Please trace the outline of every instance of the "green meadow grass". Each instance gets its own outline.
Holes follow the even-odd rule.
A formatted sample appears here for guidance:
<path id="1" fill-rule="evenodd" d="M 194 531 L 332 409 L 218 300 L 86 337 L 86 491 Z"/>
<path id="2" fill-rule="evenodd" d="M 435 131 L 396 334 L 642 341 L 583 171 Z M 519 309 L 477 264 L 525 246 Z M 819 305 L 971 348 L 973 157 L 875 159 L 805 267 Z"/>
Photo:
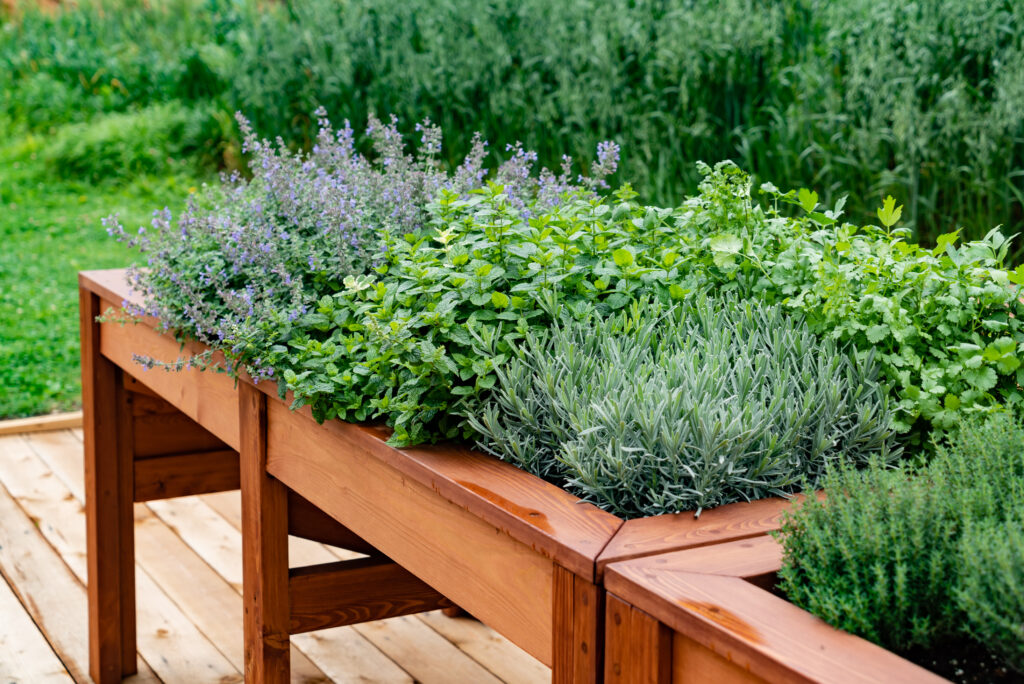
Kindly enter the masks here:
<path id="1" fill-rule="evenodd" d="M 73 409 L 80 405 L 77 271 L 127 265 L 134 256 L 108 236 L 101 224 L 102 217 L 117 211 L 128 225 L 147 223 L 152 210 L 170 203 L 173 210 L 196 181 L 181 173 L 158 176 L 141 176 L 128 183 L 92 183 L 63 179 L 38 158 L 45 141 L 38 136 L 18 135 L 0 138 L 14 141 L 0 147 L 0 418 L 20 417 Z"/>

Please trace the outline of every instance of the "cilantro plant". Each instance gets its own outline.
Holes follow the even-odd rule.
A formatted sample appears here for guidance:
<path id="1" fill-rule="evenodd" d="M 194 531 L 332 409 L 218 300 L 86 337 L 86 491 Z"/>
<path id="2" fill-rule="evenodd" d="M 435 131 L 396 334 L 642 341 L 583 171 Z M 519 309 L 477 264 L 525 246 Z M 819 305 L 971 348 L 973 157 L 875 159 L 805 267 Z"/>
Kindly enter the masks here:
<path id="1" fill-rule="evenodd" d="M 887 406 L 888 391 L 876 383 L 877 367 L 870 358 L 862 362 L 830 340 L 816 338 L 797 316 L 790 316 L 780 307 L 751 302 L 725 302 L 701 297 L 670 309 L 640 300 L 623 312 L 605 319 L 593 313 L 582 320 L 557 321 L 549 330 L 530 332 L 512 347 L 511 359 L 496 368 L 498 381 L 483 409 L 468 418 L 484 450 L 559 484 L 606 509 L 627 518 L 690 510 L 789 493 L 818 481 L 828 467 L 842 462 L 864 464 L 873 458 L 888 463 L 898 458 Z"/>
<path id="2" fill-rule="evenodd" d="M 906 242 L 907 232 L 898 228 L 902 210 L 888 197 L 877 214 L 883 226 L 857 226 L 840 222 L 842 200 L 832 209 L 821 208 L 816 194 L 807 190 L 783 193 L 769 183 L 760 188 L 772 202 L 763 208 L 752 200 L 749 178 L 732 164 L 723 162 L 713 169 L 706 167 L 700 194 L 688 200 L 674 215 L 681 236 L 676 248 L 685 266 L 680 287 L 719 290 L 781 304 L 804 315 L 813 332 L 853 346 L 862 358 L 873 353 L 895 398 L 894 424 L 900 432 L 915 431 L 915 441 L 930 427 L 949 429 L 966 413 L 1001 411 L 1005 405 L 1020 406 L 1023 400 L 1024 304 L 1020 303 L 1024 266 L 1010 272 L 1004 266 L 1010 242 L 995 229 L 982 240 L 960 244 L 957 230 L 942 236 L 934 250 Z M 800 215 L 794 219 L 782 213 L 785 205 L 795 205 Z"/>

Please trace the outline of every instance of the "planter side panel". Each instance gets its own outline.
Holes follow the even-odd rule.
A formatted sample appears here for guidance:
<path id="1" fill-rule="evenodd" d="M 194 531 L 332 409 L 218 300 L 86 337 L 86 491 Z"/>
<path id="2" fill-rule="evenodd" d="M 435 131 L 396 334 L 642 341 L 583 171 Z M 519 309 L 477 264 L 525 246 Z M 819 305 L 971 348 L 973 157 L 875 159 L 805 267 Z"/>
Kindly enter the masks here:
<path id="1" fill-rule="evenodd" d="M 766 680 L 754 674 L 750 671 L 720 655 L 683 634 L 675 633 L 673 637 L 671 679 L 672 684 L 765 684 Z"/>
<path id="2" fill-rule="evenodd" d="M 237 451 L 240 447 L 237 391 L 234 380 L 222 373 L 192 369 L 169 373 L 160 369 L 146 370 L 134 360 L 134 355 L 147 356 L 164 362 L 173 362 L 182 357 L 194 353 L 188 346 L 183 350 L 180 344 L 168 335 L 158 333 L 146 324 L 124 324 L 108 322 L 100 325 L 100 350 L 103 355 L 176 408 Z M 120 308 L 108 301 L 101 301 L 101 311 Z"/>
<path id="3" fill-rule="evenodd" d="M 430 489 L 375 458 L 361 442 L 358 431 L 335 422 L 319 425 L 303 414 L 290 412 L 282 402 L 268 402 L 268 472 L 330 515 L 419 578 L 550 666 L 552 659 L 553 562 Z"/>

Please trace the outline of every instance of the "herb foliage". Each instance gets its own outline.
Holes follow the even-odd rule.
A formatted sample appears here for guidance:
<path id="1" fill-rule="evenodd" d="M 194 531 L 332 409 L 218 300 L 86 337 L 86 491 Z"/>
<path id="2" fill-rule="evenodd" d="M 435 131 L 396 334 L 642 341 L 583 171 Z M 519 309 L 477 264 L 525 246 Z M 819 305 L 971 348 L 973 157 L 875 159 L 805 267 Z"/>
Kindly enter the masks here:
<path id="1" fill-rule="evenodd" d="M 785 550 L 780 582 L 789 599 L 835 626 L 895 650 L 936 647 L 963 636 L 965 626 L 987 646 L 1006 649 L 1007 656 L 1019 658 L 1019 644 L 1004 643 L 1024 616 L 1015 597 L 998 595 L 999 588 L 1020 588 L 1022 581 L 1018 526 L 1024 507 L 1024 424 L 1006 414 L 970 418 L 949 440 L 939 444 L 931 461 L 923 467 L 905 465 L 895 470 L 875 467 L 860 471 L 839 467 L 824 478 L 825 501 L 810 497 L 795 512 L 787 513 L 778 535 Z M 992 528 L 1009 536 L 985 550 L 980 549 Z M 977 610 L 990 611 L 991 621 Z M 977 627 L 983 620 L 988 629 Z"/>
<path id="2" fill-rule="evenodd" d="M 481 411 L 467 416 L 484 450 L 549 479 L 625 518 L 701 509 L 732 502 L 787 494 L 818 481 L 828 467 L 843 462 L 863 465 L 873 458 L 890 464 L 898 457 L 888 415 L 886 390 L 876 384 L 877 367 L 870 358 L 861 363 L 830 340 L 818 340 L 797 317 L 790 317 L 782 308 L 701 298 L 668 310 L 646 301 L 637 301 L 626 311 L 604 319 L 594 313 L 580 320 L 559 321 L 549 331 L 531 332 L 513 346 L 511 359 L 496 367 L 497 385 Z"/>

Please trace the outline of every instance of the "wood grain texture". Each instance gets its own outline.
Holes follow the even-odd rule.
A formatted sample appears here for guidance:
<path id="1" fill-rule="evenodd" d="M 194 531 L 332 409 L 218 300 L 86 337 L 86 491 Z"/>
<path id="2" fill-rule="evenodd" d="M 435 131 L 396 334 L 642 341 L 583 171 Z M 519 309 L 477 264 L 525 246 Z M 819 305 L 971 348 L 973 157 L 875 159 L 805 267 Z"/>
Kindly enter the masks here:
<path id="1" fill-rule="evenodd" d="M 671 636 L 671 684 L 704 684 L 721 682 L 731 684 L 765 684 L 766 680 L 736 663 L 703 646 L 696 641 L 682 634 L 677 633 Z"/>
<path id="2" fill-rule="evenodd" d="M 599 577 L 608 564 L 639 557 L 733 541 L 763 535 L 778 529 L 782 512 L 803 498 L 798 496 L 793 499 L 770 498 L 751 502 L 735 503 L 704 511 L 696 519 L 692 513 L 669 514 L 625 521 L 597 559 Z"/>
<path id="3" fill-rule="evenodd" d="M 555 566 L 553 580 L 552 633 L 553 645 L 552 681 L 558 684 L 597 682 L 600 678 L 604 639 L 603 628 L 603 602 L 604 592 L 588 581 L 559 566 Z"/>
<path id="4" fill-rule="evenodd" d="M 509 464 L 462 447 L 446 445 L 398 450 L 384 444 L 389 435 L 385 428 L 345 425 L 350 442 L 450 501 L 468 509 L 487 522 L 581 576 L 594 580 L 594 560 L 621 524 L 621 520 Z M 237 421 L 220 415 L 219 407 L 228 412 L 235 403 L 227 399 L 234 386 L 225 375 L 193 371 L 171 374 L 156 370 L 145 372 L 132 360 L 132 352 L 166 360 L 203 350 L 198 344 L 186 345 L 185 352 L 170 336 L 158 334 L 144 324 L 120 326 L 103 352 L 136 378 L 234 448 L 238 449 Z M 108 306 L 134 300 L 122 270 L 81 272 L 79 283 L 102 296 Z M 277 403 L 276 388 L 262 382 L 258 387 Z"/>
<path id="5" fill-rule="evenodd" d="M 229 449 L 226 444 L 166 401 L 155 397 L 136 392 L 130 392 L 134 426 L 133 443 L 133 452 L 136 459 L 144 459 L 149 457 L 177 453 L 185 453 Z"/>
<path id="6" fill-rule="evenodd" d="M 606 594 L 606 600 L 604 678 L 605 684 L 669 684 L 672 680 L 672 632 L 660 621 L 612 594 Z"/>
<path id="7" fill-rule="evenodd" d="M 459 445 L 450 444 L 421 446 L 399 450 L 386 445 L 390 431 L 383 427 L 340 424 L 348 432 L 347 439 L 361 449 L 431 489 L 575 573 L 592 581 L 594 577 L 594 561 L 612 538 L 622 522 L 619 518 L 577 498 L 564 490 L 509 464 Z"/>
<path id="8" fill-rule="evenodd" d="M 143 323 L 133 324 L 101 323 L 100 352 L 108 359 L 218 438 L 231 448 L 237 450 L 239 445 L 237 388 L 235 381 L 227 375 L 213 370 L 203 371 L 195 368 L 174 372 L 170 372 L 157 368 L 147 370 L 134 360 L 136 355 L 172 362 L 204 352 L 206 348 L 196 343 L 187 343 L 183 346 L 170 335 L 157 333 L 153 328 Z M 115 306 L 111 302 L 100 300 L 101 311 Z"/>
<path id="9" fill-rule="evenodd" d="M 135 565 L 135 579 L 138 598 L 138 639 L 139 655 L 148 662 L 159 679 L 165 682 L 241 681 L 241 676 L 198 629 L 184 616 L 179 608 L 154 583 L 140 565 Z M 39 532 L 81 583 L 87 580 L 87 548 L 85 518 L 82 502 L 36 457 L 23 441 L 16 438 L 12 445 L 0 437 L 0 479 L 22 509 L 37 523 Z M 83 622 L 75 626 L 82 630 Z"/>
<path id="10" fill-rule="evenodd" d="M 376 440 L 367 440 L 365 433 L 353 426 L 335 422 L 319 425 L 303 412 L 290 412 L 282 402 L 268 402 L 268 472 L 434 588 L 545 663 L 551 664 L 552 560 L 481 518 L 376 456 L 383 446 L 390 455 L 387 461 L 397 460 L 403 454 Z"/>
<path id="11" fill-rule="evenodd" d="M 288 525 L 289 534 L 309 540 L 365 554 L 372 554 L 378 552 L 370 544 L 295 492 L 289 489 L 287 493 Z"/>
<path id="12" fill-rule="evenodd" d="M 244 635 L 245 643 L 245 678 L 252 684 L 286 684 L 290 677 L 290 666 L 287 519 L 287 502 L 285 487 L 267 474 L 267 397 L 247 384 L 241 386 L 239 393 L 239 413 L 242 442 L 240 451 L 242 511 Z"/>
<path id="13" fill-rule="evenodd" d="M 56 553 L 40 535 L 36 525 L 20 508 L 4 487 L 0 486 L 0 571 L 7 580 L 32 619 L 47 636 L 48 641 L 76 682 L 86 682 L 88 675 L 88 635 L 83 626 L 87 624 L 87 603 L 85 590 Z M 3 620 L 11 619 L 9 615 L 1 613 Z"/>
<path id="14" fill-rule="evenodd" d="M 289 579 L 290 617 L 289 632 L 295 634 L 434 610 L 450 605 L 446 599 L 416 577 L 387 558 L 378 556 L 292 569 Z"/>
<path id="15" fill-rule="evenodd" d="M 835 629 L 810 614 L 738 576 L 750 572 L 759 577 L 768 565 L 779 565 L 779 552 L 768 547 L 776 542 L 770 537 L 610 564 L 605 571 L 606 590 L 660 621 L 676 632 L 736 666 L 738 672 L 751 672 L 769 682 L 824 682 L 838 684 L 889 681 L 931 683 L 945 680 L 867 641 Z M 701 657 L 705 667 L 714 668 L 717 661 Z M 743 553 L 756 557 L 752 560 L 742 560 Z M 713 570 L 740 575 L 713 574 Z M 749 682 L 741 678 L 721 681 Z M 715 563 L 716 554 L 725 559 Z"/>
<path id="16" fill-rule="evenodd" d="M 134 501 L 138 502 L 233 490 L 240 488 L 239 455 L 232 449 L 206 452 L 169 455 L 136 461 L 134 465 Z"/>
<path id="17" fill-rule="evenodd" d="M 0 622 L 0 680 L 7 684 L 75 684 L 73 680 L 30 617 L 22 611 L 17 598 L 4 579 L 0 576 L 0 614 L 3 618 Z"/>
<path id="18" fill-rule="evenodd" d="M 136 672 L 135 598 L 132 499 L 133 492 L 130 409 L 117 367 L 100 355 L 101 329 L 95 319 L 99 315 L 101 303 L 96 294 L 80 289 L 80 330 L 83 409 L 86 529 L 88 556 L 88 589 L 90 652 L 90 673 L 97 684 L 120 681 L 122 677 Z"/>
<path id="19" fill-rule="evenodd" d="M 75 411 L 57 414 L 6 420 L 0 420 L 0 436 L 8 435 L 50 431 L 81 427 L 83 419 L 82 411 Z"/>

